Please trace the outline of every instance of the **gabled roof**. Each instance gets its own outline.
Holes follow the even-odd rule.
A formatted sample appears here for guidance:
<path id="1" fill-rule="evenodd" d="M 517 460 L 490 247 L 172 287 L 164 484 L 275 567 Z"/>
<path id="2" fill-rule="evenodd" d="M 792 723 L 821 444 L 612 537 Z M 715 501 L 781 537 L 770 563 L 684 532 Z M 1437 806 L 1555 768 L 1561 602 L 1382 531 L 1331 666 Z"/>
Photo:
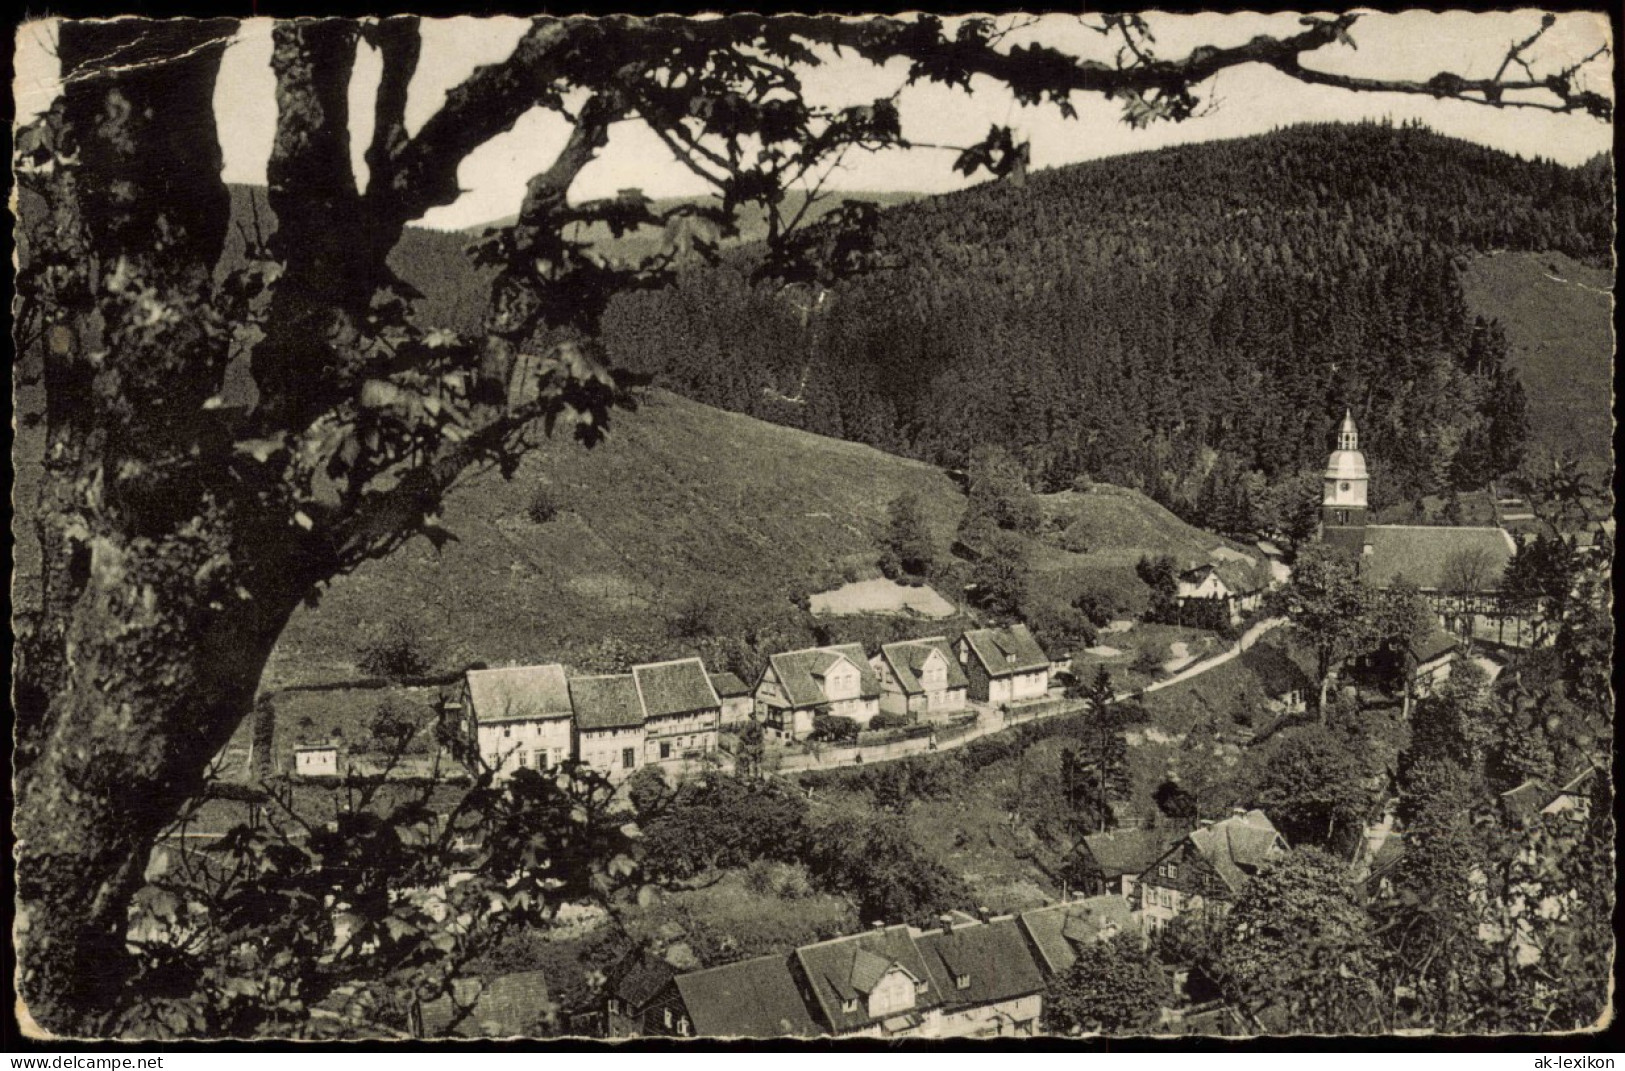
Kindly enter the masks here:
<path id="1" fill-rule="evenodd" d="M 1410 653 L 1417 663 L 1425 664 L 1456 650 L 1460 644 L 1456 637 L 1434 622 L 1429 631 L 1411 644 Z"/>
<path id="2" fill-rule="evenodd" d="M 494 1038 L 536 1036 L 550 1004 L 544 972 L 538 970 L 504 975 L 492 979 L 458 978 L 453 981 L 450 994 L 420 1005 L 421 1029 L 425 1037 L 457 1036 Z M 472 1008 L 464 1015 L 461 1009 Z"/>
<path id="3" fill-rule="evenodd" d="M 710 681 L 719 698 L 735 698 L 749 696 L 752 690 L 747 684 L 736 675 L 730 672 L 719 672 L 710 674 Z"/>
<path id="4" fill-rule="evenodd" d="M 951 689 L 968 687 L 967 679 L 946 637 L 931 637 L 923 639 L 884 644 L 881 650 L 881 655 L 898 680 L 901 688 L 907 694 L 921 694 L 924 690 L 918 675 L 932 652 L 939 653 L 946 665 L 946 687 Z"/>
<path id="5" fill-rule="evenodd" d="M 1003 677 L 1050 667 L 1050 660 L 1024 623 L 1004 628 L 991 628 L 966 631 L 962 636 L 972 654 L 976 657 L 990 677 Z"/>
<path id="6" fill-rule="evenodd" d="M 647 1006 L 674 977 L 676 972 L 668 963 L 656 956 L 639 954 L 630 956 L 617 965 L 608 981 L 610 994 L 633 1009 L 640 1010 Z"/>
<path id="7" fill-rule="evenodd" d="M 1132 908 L 1127 900 L 1115 894 L 1108 894 L 1031 910 L 1020 914 L 1020 924 L 1037 955 L 1039 964 L 1051 975 L 1062 975 L 1069 971 L 1076 960 L 1078 947 L 1102 939 L 1102 930 L 1115 925 L 1118 932 L 1126 932 L 1134 926 Z"/>
<path id="8" fill-rule="evenodd" d="M 1501 794 L 1502 803 L 1516 816 L 1525 821 L 1531 821 L 1563 796 L 1584 794 L 1582 789 L 1586 782 L 1596 774 L 1596 768 L 1588 763 L 1582 766 L 1560 785 L 1541 779 L 1530 779 L 1513 789 Z"/>
<path id="9" fill-rule="evenodd" d="M 826 701 L 823 683 L 824 676 L 843 659 L 856 667 L 860 678 L 860 695 L 864 698 L 878 698 L 880 691 L 878 679 L 859 645 L 851 644 L 820 648 L 812 648 L 770 656 L 770 664 L 793 707 L 799 708 L 816 706 Z"/>
<path id="10" fill-rule="evenodd" d="M 1108 882 L 1127 874 L 1138 875 L 1164 854 L 1171 843 L 1179 838 L 1181 833 L 1163 828 L 1151 829 L 1125 829 L 1092 834 L 1084 837 L 1083 846 Z"/>
<path id="11" fill-rule="evenodd" d="M 699 657 L 678 660 L 634 666 L 633 671 L 646 718 L 653 718 L 718 708 L 722 704 Z"/>
<path id="12" fill-rule="evenodd" d="M 1446 576 L 1450 561 L 1459 553 L 1482 554 L 1488 568 L 1483 587 L 1486 591 L 1498 589 L 1503 571 L 1517 549 L 1510 534 L 1500 528 L 1386 525 L 1372 525 L 1364 529 L 1371 551 L 1361 559 L 1363 574 L 1379 587 L 1386 587 L 1402 576 L 1423 590 L 1442 590 L 1449 587 Z"/>
<path id="13" fill-rule="evenodd" d="M 895 963 L 919 982 L 926 982 L 926 992 L 916 996 L 915 1010 L 936 1006 L 942 1000 L 908 927 L 897 925 L 799 948 L 795 952 L 795 962 L 812 992 L 819 1018 L 834 1033 L 844 1033 L 871 1024 L 866 1002 L 855 986 L 855 980 L 867 980 L 876 960 L 883 960 L 887 970 Z M 849 1013 L 842 1010 L 843 1000 L 857 999 L 857 1010 Z"/>
<path id="14" fill-rule="evenodd" d="M 675 985 L 692 1022 L 695 1035 L 706 1037 L 814 1037 L 824 1032 L 811 1017 L 784 955 L 770 955 L 676 976 Z"/>
<path id="15" fill-rule="evenodd" d="M 940 929 L 927 932 L 916 938 L 936 990 L 945 1005 L 984 1004 L 1014 999 L 1038 992 L 1045 987 L 1044 976 L 1015 920 L 1006 918 L 952 927 L 951 932 Z M 964 989 L 958 988 L 956 977 L 967 977 L 969 985 Z"/>
<path id="16" fill-rule="evenodd" d="M 466 671 L 465 680 L 472 713 L 477 722 L 482 724 L 512 721 L 569 717 L 572 711 L 571 697 L 563 666 L 558 664 L 547 664 Z"/>
<path id="17" fill-rule="evenodd" d="M 1239 892 L 1250 876 L 1261 867 L 1278 845 L 1283 847 L 1285 842 L 1263 811 L 1255 809 L 1191 832 L 1186 840 L 1212 867 L 1232 893 Z"/>
<path id="18" fill-rule="evenodd" d="M 644 723 L 645 717 L 634 677 L 630 674 L 571 678 L 569 682 L 569 691 L 574 704 L 577 729 L 586 731 L 605 730 L 637 727 Z"/>

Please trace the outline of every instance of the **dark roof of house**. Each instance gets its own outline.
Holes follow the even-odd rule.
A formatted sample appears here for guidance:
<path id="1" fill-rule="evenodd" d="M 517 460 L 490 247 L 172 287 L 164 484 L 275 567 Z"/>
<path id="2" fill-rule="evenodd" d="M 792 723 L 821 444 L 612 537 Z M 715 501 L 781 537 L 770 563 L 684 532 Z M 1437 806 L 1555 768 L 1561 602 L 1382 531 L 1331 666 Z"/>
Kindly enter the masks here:
<path id="1" fill-rule="evenodd" d="M 1459 642 L 1456 637 L 1435 623 L 1426 634 L 1411 643 L 1410 652 L 1416 662 L 1423 664 L 1433 661 L 1459 648 Z"/>
<path id="2" fill-rule="evenodd" d="M 666 662 L 634 666 L 633 673 L 646 717 L 652 718 L 720 708 L 720 700 L 700 659 L 688 658 Z"/>
<path id="3" fill-rule="evenodd" d="M 636 727 L 644 723 L 645 717 L 634 677 L 630 674 L 571 678 L 569 682 L 570 695 L 574 703 L 577 728 L 584 731 L 605 730 Z"/>
<path id="4" fill-rule="evenodd" d="M 1122 829 L 1088 835 L 1084 838 L 1083 845 L 1101 873 L 1108 881 L 1126 874 L 1138 875 L 1165 853 L 1171 843 L 1178 839 L 1182 832 L 1157 827 L 1156 829 Z"/>
<path id="5" fill-rule="evenodd" d="M 1274 644 L 1264 643 L 1255 645 L 1242 652 L 1238 659 L 1258 683 L 1267 697 L 1276 698 L 1295 692 L 1305 692 L 1313 686 L 1313 681 L 1303 666 L 1285 650 Z"/>
<path id="6" fill-rule="evenodd" d="M 449 994 L 420 1005 L 420 1017 L 423 1037 L 455 1036 L 495 1038 L 537 1036 L 550 1003 L 544 973 L 538 970 L 504 975 L 492 979 L 460 978 L 454 980 Z"/>
<path id="7" fill-rule="evenodd" d="M 832 666 L 844 659 L 857 667 L 860 679 L 860 695 L 864 698 L 877 698 L 880 692 L 878 679 L 859 645 L 851 644 L 787 652 L 771 656 L 770 663 L 793 707 L 798 708 L 816 706 L 827 701 L 822 680 Z"/>
<path id="8" fill-rule="evenodd" d="M 965 631 L 963 638 L 972 653 L 982 665 L 990 677 L 1001 677 L 1050 667 L 1050 660 L 1024 623 L 1004 628 L 990 628 Z"/>
<path id="9" fill-rule="evenodd" d="M 1005 918 L 928 931 L 915 939 L 944 1005 L 986 1004 L 1019 998 L 1043 990 L 1045 983 L 1044 976 L 1015 919 Z M 968 985 L 963 990 L 958 987 L 955 977 L 967 977 Z"/>
<path id="10" fill-rule="evenodd" d="M 750 696 L 752 689 L 734 673 L 724 671 L 710 674 L 711 684 L 720 698 L 732 698 Z"/>
<path id="11" fill-rule="evenodd" d="M 926 660 L 934 652 L 940 655 L 946 664 L 946 687 L 951 689 L 968 687 L 968 681 L 946 637 L 932 637 L 882 645 L 881 656 L 891 668 L 904 692 L 908 694 L 919 694 L 923 692 L 918 675 Z"/>
<path id="12" fill-rule="evenodd" d="M 609 979 L 609 993 L 633 1009 L 640 1010 L 647 1006 L 676 975 L 675 970 L 665 961 L 655 956 L 647 955 L 632 955 L 623 960 L 616 968 Z"/>
<path id="13" fill-rule="evenodd" d="M 1373 525 L 1365 529 L 1371 552 L 1362 558 L 1362 571 L 1377 587 L 1387 587 L 1402 576 L 1423 590 L 1443 590 L 1452 586 L 1447 580 L 1448 567 L 1453 558 L 1462 553 L 1482 554 L 1486 566 L 1483 590 L 1497 590 L 1503 571 L 1517 549 L 1508 532 L 1496 527 L 1468 527 Z"/>
<path id="14" fill-rule="evenodd" d="M 882 975 L 893 964 L 900 966 L 918 982 L 927 982 L 926 992 L 916 996 L 915 1010 L 936 1006 L 942 1001 L 918 947 L 906 925 L 897 925 L 798 948 L 795 953 L 796 961 L 812 991 L 822 1021 L 837 1035 L 874 1023 L 867 1011 L 866 991 L 858 987 L 878 981 L 877 964 Z M 851 1013 L 843 1011 L 843 1000 L 857 999 L 857 1009 Z"/>
<path id="15" fill-rule="evenodd" d="M 1193 831 L 1185 839 L 1212 867 L 1232 893 L 1239 892 L 1249 877 L 1261 867 L 1278 845 L 1284 845 L 1284 841 L 1263 811 L 1255 809 Z"/>
<path id="16" fill-rule="evenodd" d="M 1114 932 L 1127 932 L 1134 924 L 1131 906 L 1127 900 L 1117 894 L 1106 894 L 1086 899 L 1053 905 L 1024 912 L 1020 916 L 1020 924 L 1037 954 L 1039 963 L 1050 975 L 1061 975 L 1069 971 L 1076 960 L 1078 947 L 1100 940 Z"/>
<path id="17" fill-rule="evenodd" d="M 572 713 L 571 696 L 562 665 L 548 664 L 467 671 L 465 679 L 470 706 L 477 722 L 486 723 L 566 717 Z"/>
<path id="18" fill-rule="evenodd" d="M 692 1022 L 695 1034 L 704 1037 L 811 1037 L 824 1033 L 810 1015 L 784 955 L 770 955 L 676 976 L 675 985 Z"/>

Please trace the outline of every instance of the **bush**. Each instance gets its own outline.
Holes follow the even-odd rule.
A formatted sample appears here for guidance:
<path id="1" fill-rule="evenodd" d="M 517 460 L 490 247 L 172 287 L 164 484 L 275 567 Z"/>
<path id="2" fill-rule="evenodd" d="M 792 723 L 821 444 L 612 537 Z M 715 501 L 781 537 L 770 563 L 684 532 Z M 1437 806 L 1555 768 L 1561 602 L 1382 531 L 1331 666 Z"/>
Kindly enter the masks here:
<path id="1" fill-rule="evenodd" d="M 420 677 L 427 673 L 432 664 L 421 632 L 414 622 L 402 617 L 389 623 L 361 648 L 358 666 L 364 673 L 399 680 Z"/>
<path id="2" fill-rule="evenodd" d="M 915 719 L 907 714 L 895 713 L 882 711 L 873 716 L 869 722 L 868 727 L 870 731 L 881 731 L 908 727 L 913 724 Z"/>
<path id="3" fill-rule="evenodd" d="M 831 743 L 846 743 L 856 741 L 860 728 L 856 721 L 849 717 L 834 715 L 819 714 L 814 717 L 810 738 L 815 741 Z"/>
<path id="4" fill-rule="evenodd" d="M 544 486 L 539 486 L 534 491 L 526 508 L 526 517 L 537 525 L 545 524 L 555 518 L 558 512 L 558 507 L 549 490 Z"/>
<path id="5" fill-rule="evenodd" d="M 1140 648 L 1130 668 L 1141 675 L 1153 676 L 1159 672 L 1163 664 L 1167 659 L 1167 654 L 1162 649 L 1160 644 L 1148 644 Z"/>
<path id="6" fill-rule="evenodd" d="M 720 612 L 716 603 L 707 596 L 694 596 L 682 602 L 668 623 L 668 631 L 673 638 L 690 640 L 710 637 L 718 631 Z"/>

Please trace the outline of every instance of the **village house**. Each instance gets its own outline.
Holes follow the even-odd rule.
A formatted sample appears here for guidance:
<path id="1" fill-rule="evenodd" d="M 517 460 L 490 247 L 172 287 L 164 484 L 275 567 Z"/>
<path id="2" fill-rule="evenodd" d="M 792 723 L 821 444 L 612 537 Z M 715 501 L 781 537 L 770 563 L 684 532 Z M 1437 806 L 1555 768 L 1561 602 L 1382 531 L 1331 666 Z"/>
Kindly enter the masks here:
<path id="1" fill-rule="evenodd" d="M 769 737 L 781 740 L 800 740 L 812 731 L 814 716 L 824 714 L 848 717 L 865 727 L 879 710 L 880 685 L 860 646 L 854 644 L 801 650 L 772 656 L 755 689 L 755 713 Z"/>
<path id="2" fill-rule="evenodd" d="M 1018 624 L 1005 628 L 989 628 L 966 631 L 955 644 L 955 653 L 967 676 L 969 698 L 982 703 L 1001 704 L 1044 698 L 1047 694 L 1051 662 L 1026 625 Z"/>
<path id="3" fill-rule="evenodd" d="M 1154 863 L 1189 828 L 1163 826 L 1150 829 L 1118 829 L 1087 835 L 1079 846 L 1077 867 L 1080 877 L 1080 892 L 1092 897 L 1108 894 L 1135 901 L 1138 876 Z"/>
<path id="4" fill-rule="evenodd" d="M 662 1033 L 659 1024 L 663 1017 L 659 1010 L 664 992 L 676 976 L 677 971 L 661 958 L 646 954 L 634 954 L 626 957 L 609 972 L 604 989 L 604 1008 L 602 1032 L 606 1037 L 635 1037 Z M 667 1033 L 676 1034 L 675 1028 Z"/>
<path id="5" fill-rule="evenodd" d="M 772 954 L 673 976 L 662 985 L 639 1014 L 640 1028 L 636 1033 L 648 1036 L 738 1038 L 815 1037 L 826 1032 L 813 1020 L 802 988 L 793 976 L 790 958 L 783 954 Z"/>
<path id="6" fill-rule="evenodd" d="M 893 925 L 796 949 L 792 960 L 811 998 L 809 1005 L 822 1032 L 837 1036 L 907 1037 L 912 1036 L 938 1037 L 942 1013 L 942 996 L 932 984 L 930 972 L 907 926 Z"/>
<path id="7" fill-rule="evenodd" d="M 1196 829 L 1176 843 L 1139 877 L 1140 909 L 1147 929 L 1154 932 L 1182 914 L 1212 907 L 1222 911 L 1235 899 L 1250 877 L 1273 856 L 1287 850 L 1285 841 L 1263 812 L 1255 809 Z"/>
<path id="8" fill-rule="evenodd" d="M 1109 893 L 1080 900 L 1060 903 L 1023 912 L 1019 917 L 1020 925 L 1038 964 L 1049 979 L 1065 976 L 1076 961 L 1080 949 L 1125 933 L 1140 934 L 1140 924 L 1130 902 L 1120 895 Z"/>
<path id="9" fill-rule="evenodd" d="M 881 691 L 879 706 L 886 713 L 927 717 L 963 711 L 966 707 L 968 680 L 946 637 L 931 637 L 922 639 L 885 644 L 870 663 L 879 681 Z"/>
<path id="10" fill-rule="evenodd" d="M 459 1037 L 466 1038 L 496 1038 L 535 1037 L 545 1032 L 552 1008 L 544 971 L 535 970 L 501 975 L 491 979 L 455 978 L 449 993 L 430 1001 L 414 1001 L 408 1015 L 410 1031 L 417 1038 Z"/>
<path id="11" fill-rule="evenodd" d="M 1046 980 L 1016 920 L 1008 917 L 958 923 L 949 915 L 934 929 L 915 934 L 915 940 L 941 1003 L 936 1037 L 1028 1037 L 1037 1034 Z"/>
<path id="12" fill-rule="evenodd" d="M 1269 584 L 1269 574 L 1243 555 L 1238 554 L 1217 562 L 1201 563 L 1176 575 L 1176 598 L 1182 611 L 1187 611 L 1203 603 L 1215 602 L 1224 605 L 1226 618 L 1231 625 L 1238 625 L 1246 614 L 1261 607 L 1264 592 Z"/>
<path id="13" fill-rule="evenodd" d="M 340 746 L 335 742 L 324 742 L 315 744 L 296 746 L 293 750 L 293 771 L 296 776 L 314 778 L 329 778 L 339 776 L 341 763 Z"/>
<path id="14" fill-rule="evenodd" d="M 1542 779 L 1530 779 L 1501 795 L 1502 805 L 1510 815 L 1526 825 L 1541 817 L 1561 814 L 1577 821 L 1585 821 L 1590 816 L 1592 785 L 1598 770 L 1588 763 L 1573 772 L 1561 785 Z"/>
<path id="15" fill-rule="evenodd" d="M 1435 625 L 1425 634 L 1410 643 L 1407 650 L 1406 667 L 1411 695 L 1417 698 L 1426 698 L 1448 679 L 1452 668 L 1459 654 L 1460 644 L 1457 638 L 1441 627 Z"/>
<path id="16" fill-rule="evenodd" d="M 716 750 L 722 705 L 700 658 L 688 658 L 635 666 L 633 674 L 644 718 L 646 761 L 652 762 L 694 757 Z"/>
<path id="17" fill-rule="evenodd" d="M 567 684 L 575 715 L 575 753 L 578 761 L 617 780 L 628 776 L 647 761 L 644 712 L 633 674 L 572 677 Z"/>
<path id="18" fill-rule="evenodd" d="M 741 725 L 750 720 L 754 708 L 752 688 L 733 673 L 724 671 L 710 674 L 711 683 L 721 703 L 720 728 L 725 729 Z"/>
<path id="19" fill-rule="evenodd" d="M 461 715 L 465 737 L 475 742 L 481 761 L 501 778 L 523 768 L 547 769 L 565 762 L 575 754 L 571 727 L 572 703 L 563 667 L 558 664 L 470 670 L 465 674 L 460 701 L 448 705 L 447 711 Z"/>

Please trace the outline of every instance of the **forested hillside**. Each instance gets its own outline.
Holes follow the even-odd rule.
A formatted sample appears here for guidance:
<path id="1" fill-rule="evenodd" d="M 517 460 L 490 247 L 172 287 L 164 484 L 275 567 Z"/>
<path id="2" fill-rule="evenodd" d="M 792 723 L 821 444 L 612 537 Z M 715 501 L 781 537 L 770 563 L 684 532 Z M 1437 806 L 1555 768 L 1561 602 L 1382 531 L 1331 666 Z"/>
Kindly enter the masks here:
<path id="1" fill-rule="evenodd" d="M 1245 530 L 1264 486 L 1322 464 L 1332 421 L 1353 406 L 1373 465 L 1375 505 L 1476 485 L 1516 464 L 1526 435 L 1527 403 L 1506 355 L 1505 330 L 1470 314 L 1458 275 L 1467 254 L 1498 249 L 1559 251 L 1585 263 L 1607 264 L 1611 222 L 1611 179 L 1604 159 L 1578 169 L 1522 160 L 1410 126 L 1299 126 L 1261 137 L 1166 149 L 1035 174 L 1024 188 L 991 184 L 884 212 L 881 238 L 897 267 L 843 284 L 810 316 L 805 298 L 751 284 L 746 252 L 665 292 L 627 296 L 611 313 L 606 333 L 616 359 L 712 404 L 950 466 L 961 465 L 977 442 L 1006 444 L 1042 489 L 1064 488 L 1083 473 L 1140 488 L 1193 521 L 1222 529 Z"/>

